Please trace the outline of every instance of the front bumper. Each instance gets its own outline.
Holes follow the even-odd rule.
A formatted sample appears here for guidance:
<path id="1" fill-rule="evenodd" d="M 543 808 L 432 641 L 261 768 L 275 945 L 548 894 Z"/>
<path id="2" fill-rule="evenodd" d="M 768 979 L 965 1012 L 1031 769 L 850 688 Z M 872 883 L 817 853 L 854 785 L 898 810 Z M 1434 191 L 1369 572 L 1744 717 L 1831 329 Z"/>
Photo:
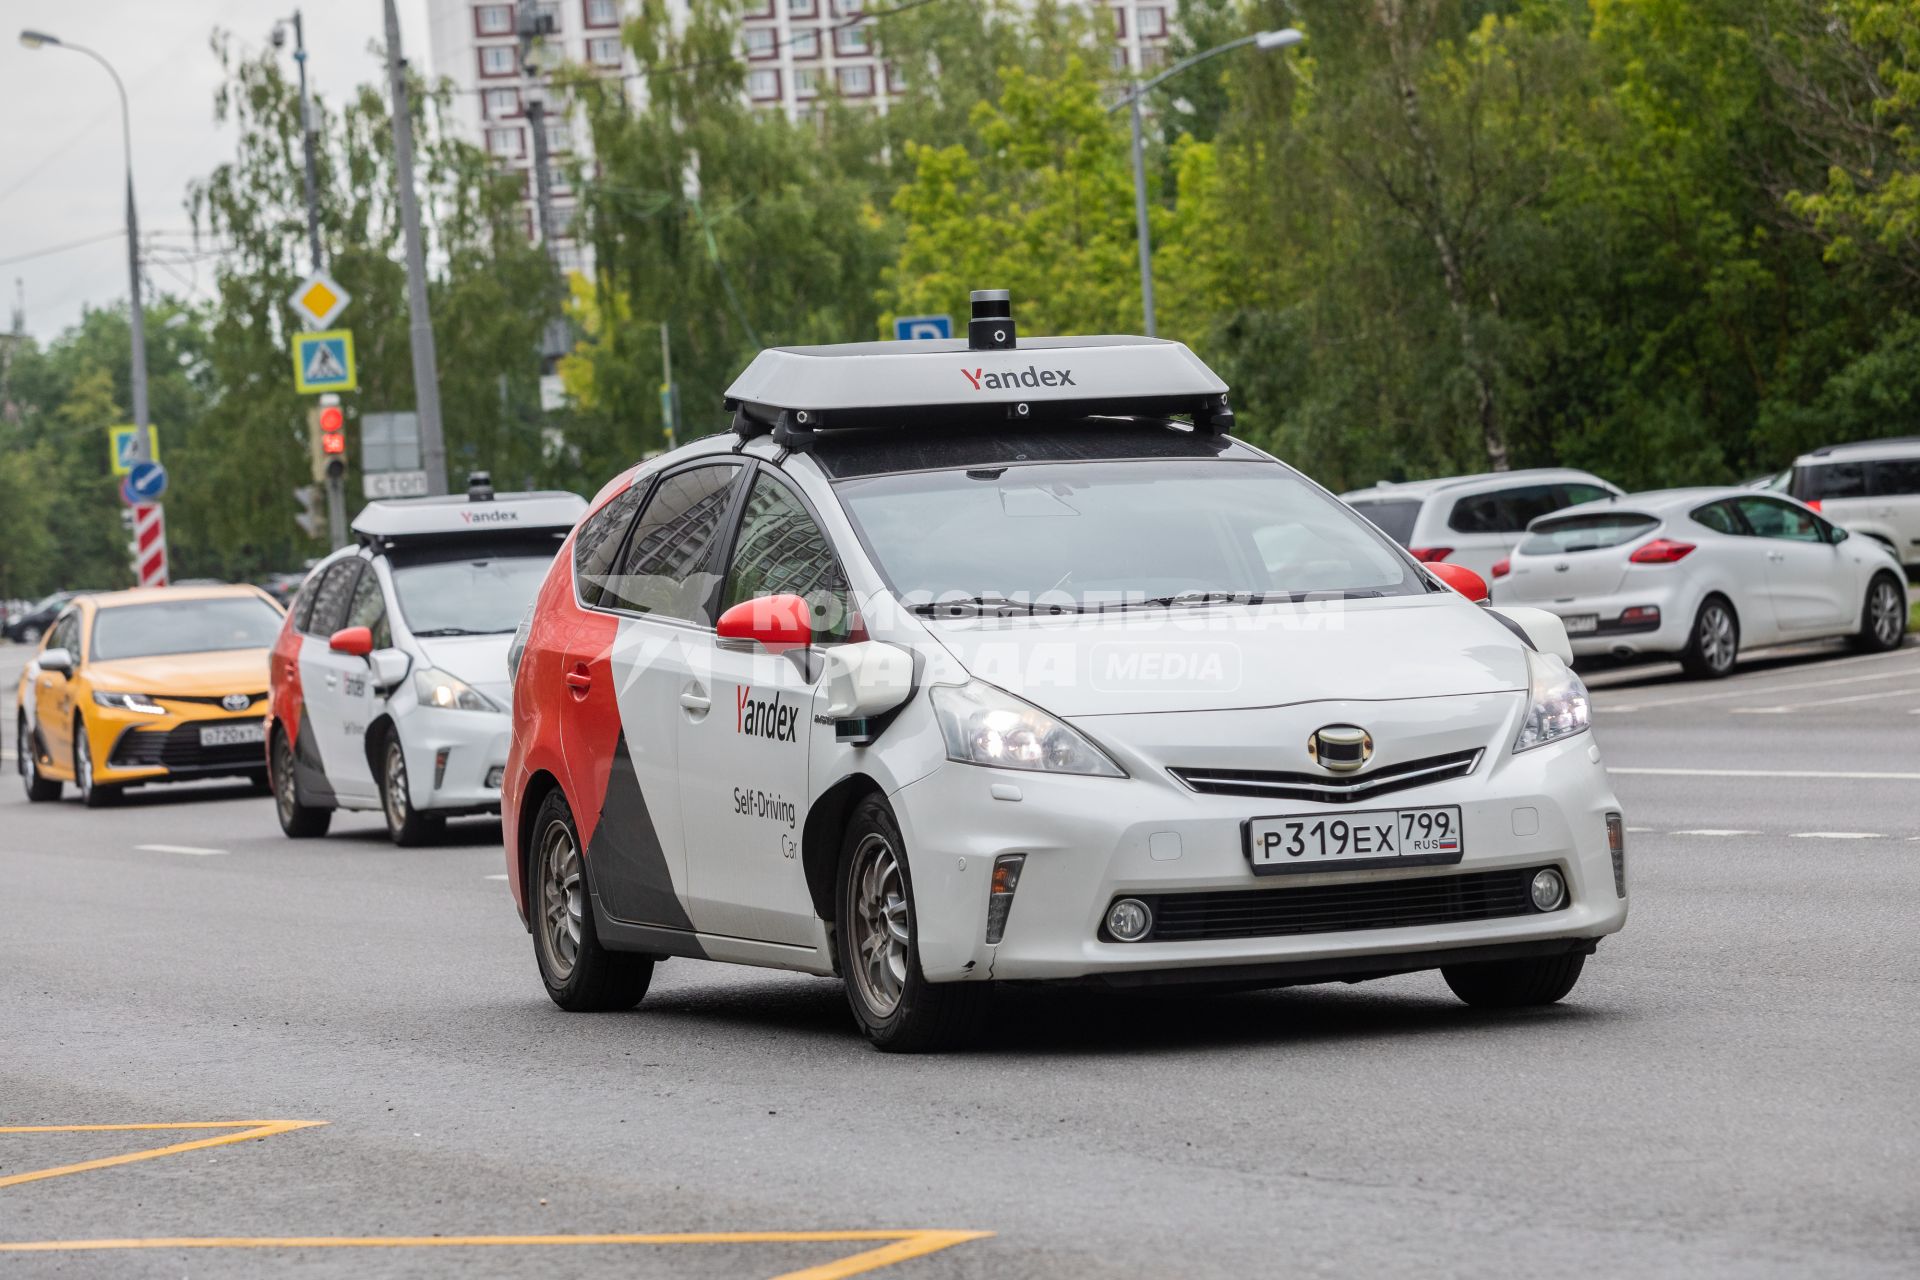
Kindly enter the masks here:
<path id="1" fill-rule="evenodd" d="M 409 789 L 415 810 L 424 811 L 480 813 L 498 811 L 501 801 L 500 775 L 505 771 L 512 721 L 507 713 L 453 710 L 416 705 L 395 717 L 407 766 Z"/>
<path id="2" fill-rule="evenodd" d="M 194 706 L 190 712 L 178 709 L 183 705 L 162 697 L 159 701 L 170 709 L 166 715 L 151 715 L 95 705 L 85 715 L 97 782 L 116 785 L 255 774 L 267 768 L 266 745 L 263 741 L 202 745 L 201 729 L 225 726 L 261 725 L 266 700 L 263 694 L 246 710 L 231 713 L 219 708 Z"/>
<path id="3" fill-rule="evenodd" d="M 1490 747 L 1474 774 L 1351 805 L 1196 794 L 1162 773 L 1123 780 L 1058 776 L 948 764 L 897 792 L 893 806 L 909 851 L 922 968 L 933 981 L 1106 979 L 1128 983 L 1187 970 L 1190 980 L 1248 980 L 1258 971 L 1276 982 L 1327 980 L 1284 975 L 1318 973 L 1331 977 L 1431 967 L 1435 953 L 1510 947 L 1562 950 L 1619 930 L 1626 920 L 1627 898 L 1616 887 L 1605 817 L 1620 812 L 1590 733 L 1519 755 Z M 1115 897 L 1230 891 L 1278 893 L 1317 886 L 1383 884 L 1550 866 L 1560 869 L 1568 885 L 1568 904 L 1558 910 L 1407 926 L 1184 941 L 1103 941 L 1101 922 Z M 1466 853 L 1454 864 L 1255 876 L 1244 853 L 1241 824 L 1249 817 L 1308 812 L 1333 816 L 1360 810 L 1460 805 Z M 1001 943 L 986 944 L 988 885 L 997 855 L 1027 854 Z"/>

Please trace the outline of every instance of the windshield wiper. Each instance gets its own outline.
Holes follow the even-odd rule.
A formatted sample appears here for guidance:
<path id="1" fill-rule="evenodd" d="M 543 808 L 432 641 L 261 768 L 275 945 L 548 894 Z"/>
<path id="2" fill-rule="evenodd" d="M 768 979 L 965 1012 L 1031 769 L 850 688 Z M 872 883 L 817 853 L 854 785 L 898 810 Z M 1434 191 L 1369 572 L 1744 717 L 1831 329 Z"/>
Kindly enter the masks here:
<path id="1" fill-rule="evenodd" d="M 416 638 L 431 638 L 511 634 L 515 628 L 493 629 L 470 629 L 454 626 L 417 630 L 412 633 Z"/>
<path id="2" fill-rule="evenodd" d="M 1000 595 L 981 595 L 958 599 L 945 599 L 915 603 L 909 610 L 919 616 L 964 616 L 968 614 L 999 613 L 1042 614 L 1064 614 L 1082 612 L 1078 606 L 1056 603 L 1039 603 L 1016 600 Z"/>

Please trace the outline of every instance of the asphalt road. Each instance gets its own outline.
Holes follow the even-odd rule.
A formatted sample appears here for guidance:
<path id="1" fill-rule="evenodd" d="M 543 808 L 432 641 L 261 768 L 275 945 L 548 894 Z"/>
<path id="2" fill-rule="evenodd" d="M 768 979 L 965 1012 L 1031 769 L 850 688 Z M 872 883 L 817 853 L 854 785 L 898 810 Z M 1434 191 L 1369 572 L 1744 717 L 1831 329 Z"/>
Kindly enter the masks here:
<path id="1" fill-rule="evenodd" d="M 1815 650 L 1749 662 L 1733 680 L 1704 686 L 1662 667 L 1596 674 L 1597 733 L 1628 813 L 1634 914 L 1562 1007 L 1507 1016 L 1469 1012 L 1430 974 L 1368 984 L 1199 999 L 1017 993 L 1001 1001 L 994 1035 L 976 1052 L 940 1058 L 887 1058 L 857 1038 L 835 982 L 675 959 L 633 1014 L 569 1017 L 549 1005 L 502 883 L 497 826 L 469 822 L 438 848 L 396 851 L 372 819 L 349 818 L 325 842 L 286 842 L 266 800 L 206 787 L 138 794 L 111 811 L 26 805 L 13 778 L 0 785 L 0 1127 L 318 1121 L 313 1127 L 0 1131 L 0 1242 L 52 1242 L 48 1252 L 0 1252 L 2 1276 L 635 1275 L 666 1277 L 991 1276 L 1902 1276 L 1920 1270 L 1920 647 L 1873 659 Z M 21 649 L 0 647 L 8 751 Z M 224 1139 L 160 1157 L 70 1169 L 138 1151 Z M 104 1238 L 139 1247 L 82 1251 L 70 1243 Z"/>

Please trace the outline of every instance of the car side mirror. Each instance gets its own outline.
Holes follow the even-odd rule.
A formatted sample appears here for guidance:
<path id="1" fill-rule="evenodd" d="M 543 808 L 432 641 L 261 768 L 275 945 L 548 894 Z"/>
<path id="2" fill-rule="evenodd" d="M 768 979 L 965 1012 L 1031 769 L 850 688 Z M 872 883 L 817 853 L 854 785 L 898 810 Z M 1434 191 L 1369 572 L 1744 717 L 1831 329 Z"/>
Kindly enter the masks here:
<path id="1" fill-rule="evenodd" d="M 900 647 L 872 640 L 833 646 L 825 651 L 821 685 L 825 700 L 822 714 L 834 720 L 858 720 L 880 715 L 903 704 L 912 693 L 914 676 L 912 652 Z"/>
<path id="2" fill-rule="evenodd" d="M 747 600 L 726 610 L 717 621 L 716 632 L 722 647 L 738 651 L 749 651 L 756 645 L 775 655 L 812 645 L 812 609 L 804 598 L 793 594 L 776 594 Z"/>
<path id="3" fill-rule="evenodd" d="M 334 632 L 329 638 L 329 646 L 332 651 L 365 658 L 372 654 L 373 646 L 371 630 L 364 625 L 344 628 Z"/>
<path id="4" fill-rule="evenodd" d="M 1477 573 L 1461 565 L 1442 561 L 1426 564 L 1425 568 L 1442 582 L 1476 604 L 1488 604 L 1490 597 L 1487 582 Z"/>
<path id="5" fill-rule="evenodd" d="M 399 686 L 405 679 L 410 666 L 410 660 L 407 654 L 399 649 L 389 648 L 372 652 L 368 659 L 374 686 L 384 694 Z"/>
<path id="6" fill-rule="evenodd" d="M 1838 526 L 1830 526 L 1830 539 L 1833 544 L 1837 545 L 1847 540 L 1850 536 L 1849 531 Z"/>
<path id="7" fill-rule="evenodd" d="M 1492 610 L 1521 629 L 1536 650 L 1557 656 L 1570 665 L 1574 662 L 1574 656 L 1564 622 L 1558 615 L 1539 609 L 1516 606 L 1501 606 Z"/>
<path id="8" fill-rule="evenodd" d="M 63 647 L 51 647 L 42 652 L 35 661 L 40 670 L 44 672 L 52 672 L 67 676 L 72 674 L 75 665 L 71 651 Z"/>

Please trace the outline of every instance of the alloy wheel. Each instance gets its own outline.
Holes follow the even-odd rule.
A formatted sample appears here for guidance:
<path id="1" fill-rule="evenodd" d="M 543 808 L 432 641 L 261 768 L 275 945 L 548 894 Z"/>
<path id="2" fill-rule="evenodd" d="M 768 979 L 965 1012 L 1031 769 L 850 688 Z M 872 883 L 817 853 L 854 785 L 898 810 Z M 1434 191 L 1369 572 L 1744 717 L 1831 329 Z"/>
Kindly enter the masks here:
<path id="1" fill-rule="evenodd" d="M 1869 609 L 1870 623 L 1877 642 L 1890 649 L 1900 639 L 1903 622 L 1901 593 L 1892 582 L 1882 580 L 1876 586 L 1870 600 Z"/>
<path id="2" fill-rule="evenodd" d="M 95 787 L 90 747 L 84 724 L 77 721 L 75 727 L 75 779 L 83 801 L 91 797 Z"/>
<path id="3" fill-rule="evenodd" d="M 854 967 L 852 978 L 869 1008 L 882 1018 L 889 1015 L 899 1006 L 908 973 L 909 913 L 904 876 L 895 850 L 883 835 L 869 832 L 855 849 L 849 882 Z"/>
<path id="4" fill-rule="evenodd" d="M 1727 610 L 1721 605 L 1711 604 L 1702 612 L 1699 623 L 1698 643 L 1702 657 L 1712 670 L 1721 671 L 1731 668 L 1735 660 L 1736 640 L 1733 621 Z"/>
<path id="5" fill-rule="evenodd" d="M 298 804 L 292 752 L 284 734 L 276 733 L 274 740 L 271 775 L 280 818 L 284 825 L 292 823 Z"/>
<path id="6" fill-rule="evenodd" d="M 558 986 L 570 978 L 580 951 L 586 906 L 583 873 L 577 844 L 565 821 L 551 821 L 541 842 L 539 858 L 542 920 L 540 938 L 550 978 Z"/>
<path id="7" fill-rule="evenodd" d="M 397 831 L 406 824 L 409 814 L 409 804 L 406 771 L 403 752 L 397 738 L 389 741 L 385 760 L 383 792 L 387 818 L 391 827 Z"/>

